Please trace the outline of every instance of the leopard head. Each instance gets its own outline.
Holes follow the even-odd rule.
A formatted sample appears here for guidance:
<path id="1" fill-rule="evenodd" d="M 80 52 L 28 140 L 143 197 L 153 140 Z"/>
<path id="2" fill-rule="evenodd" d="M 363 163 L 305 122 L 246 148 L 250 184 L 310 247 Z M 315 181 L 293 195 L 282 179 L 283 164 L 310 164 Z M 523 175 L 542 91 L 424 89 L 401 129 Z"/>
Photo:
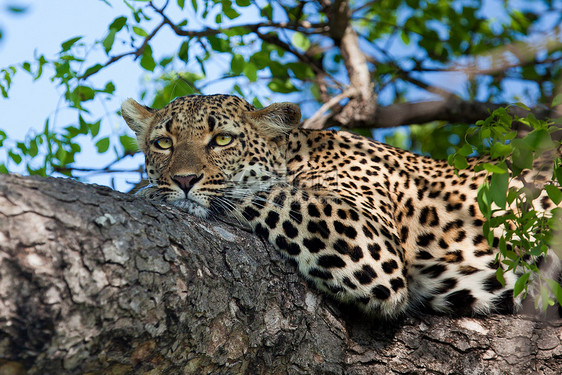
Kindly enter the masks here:
<path id="1" fill-rule="evenodd" d="M 160 110 L 155 110 L 141 105 L 132 99 L 125 101 L 121 108 L 121 113 L 128 125 L 136 134 L 139 147 L 145 155 L 146 169 L 150 184 L 150 197 L 173 203 L 193 214 L 202 217 L 234 210 L 238 199 L 242 199 L 283 179 L 286 171 L 285 148 L 287 134 L 300 123 L 300 110 L 296 105 L 289 103 L 276 103 L 259 110 L 238 97 L 226 95 L 213 95 L 209 96 L 191 95 L 176 99 Z"/>

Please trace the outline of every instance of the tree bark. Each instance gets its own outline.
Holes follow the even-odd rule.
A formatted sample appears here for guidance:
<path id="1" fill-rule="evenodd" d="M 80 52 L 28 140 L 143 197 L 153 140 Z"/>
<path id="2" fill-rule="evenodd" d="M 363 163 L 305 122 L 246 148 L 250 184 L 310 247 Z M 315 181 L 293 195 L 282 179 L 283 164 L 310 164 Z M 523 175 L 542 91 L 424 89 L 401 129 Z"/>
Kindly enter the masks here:
<path id="1" fill-rule="evenodd" d="M 440 316 L 409 317 L 395 322 L 386 322 L 365 316 L 349 307 L 336 304 L 310 288 L 289 264 L 272 248 L 253 235 L 224 224 L 197 219 L 169 206 L 113 191 L 104 187 L 88 185 L 65 179 L 0 176 L 0 374 L 412 374 L 562 374 L 562 321 L 542 321 L 526 316 L 492 316 L 485 318 L 455 318 Z"/>

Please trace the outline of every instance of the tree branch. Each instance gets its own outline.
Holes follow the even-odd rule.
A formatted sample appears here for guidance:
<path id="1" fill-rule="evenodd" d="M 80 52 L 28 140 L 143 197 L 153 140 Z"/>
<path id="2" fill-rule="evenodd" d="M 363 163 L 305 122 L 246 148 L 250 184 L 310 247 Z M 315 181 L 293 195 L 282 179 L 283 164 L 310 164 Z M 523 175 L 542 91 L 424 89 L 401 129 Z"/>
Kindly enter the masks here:
<path id="1" fill-rule="evenodd" d="M 562 321 L 541 322 L 520 316 L 492 316 L 484 319 L 429 316 L 386 322 L 365 316 L 345 306 L 337 305 L 309 288 L 296 272 L 277 252 L 254 236 L 223 224 L 196 219 L 174 208 L 98 186 L 89 186 L 67 179 L 37 178 L 1 175 L 0 183 L 0 373 L 23 374 L 82 374 L 86 373 L 133 374 L 341 374 L 468 373 L 562 373 Z"/>
<path id="2" fill-rule="evenodd" d="M 422 124 L 433 121 L 447 121 L 452 123 L 467 124 L 474 124 L 476 121 L 486 119 L 496 108 L 508 106 L 508 103 L 494 103 L 470 101 L 465 101 L 452 97 L 444 100 L 410 103 L 401 103 L 383 107 L 379 106 L 374 117 L 360 121 L 341 122 L 336 115 L 325 116 L 321 122 L 321 128 L 335 127 L 352 128 L 374 128 L 395 127 L 405 125 L 418 124 Z M 534 108 L 530 111 L 539 119 L 546 119 L 553 115 L 552 111 L 545 108 Z M 509 112 L 520 117 L 525 117 L 529 112 L 517 106 L 510 106 Z"/>

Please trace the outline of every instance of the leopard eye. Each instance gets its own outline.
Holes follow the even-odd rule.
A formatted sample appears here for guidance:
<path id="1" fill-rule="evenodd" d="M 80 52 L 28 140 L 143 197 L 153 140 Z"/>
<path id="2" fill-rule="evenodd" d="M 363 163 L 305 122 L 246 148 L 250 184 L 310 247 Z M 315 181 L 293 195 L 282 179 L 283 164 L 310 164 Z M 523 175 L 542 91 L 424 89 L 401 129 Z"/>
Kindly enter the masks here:
<path id="1" fill-rule="evenodd" d="M 217 135 L 214 139 L 214 143 L 219 146 L 223 147 L 229 145 L 233 140 L 233 136 L 229 135 L 221 134 L 223 135 Z"/>
<path id="2" fill-rule="evenodd" d="M 154 142 L 155 147 L 160 148 L 158 149 L 166 150 L 171 148 L 173 144 L 171 139 L 167 137 L 163 137 L 156 140 Z"/>

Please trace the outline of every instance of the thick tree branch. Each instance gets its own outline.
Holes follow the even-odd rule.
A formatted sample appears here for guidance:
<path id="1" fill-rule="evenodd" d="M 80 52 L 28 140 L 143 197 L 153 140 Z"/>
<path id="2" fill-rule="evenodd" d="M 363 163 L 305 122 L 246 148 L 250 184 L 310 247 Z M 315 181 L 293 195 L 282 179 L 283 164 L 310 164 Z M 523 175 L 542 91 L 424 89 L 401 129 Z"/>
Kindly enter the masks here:
<path id="1" fill-rule="evenodd" d="M 363 122 L 374 116 L 377 105 L 377 98 L 371 78 L 366 56 L 360 48 L 357 34 L 350 23 L 351 11 L 346 0 L 338 0 L 333 2 L 322 0 L 321 3 L 329 19 L 330 31 L 330 36 L 339 48 L 349 80 L 349 87 L 335 98 L 342 96 L 348 98 L 348 102 L 340 106 L 338 102 L 330 99 L 322 106 L 321 110 L 305 123 L 306 128 L 322 128 L 324 117 L 322 117 L 325 110 L 337 108 L 332 114 L 337 122 L 346 123 Z"/>
<path id="2" fill-rule="evenodd" d="M 383 107 L 381 106 L 377 107 L 376 115 L 371 118 L 360 121 L 341 122 L 336 115 L 329 115 L 324 117 L 321 121 L 323 128 L 336 126 L 346 128 L 375 128 L 392 127 L 415 124 L 422 124 L 433 121 L 445 121 L 460 124 L 474 124 L 476 121 L 486 119 L 496 108 L 508 106 L 506 103 L 493 103 L 470 101 L 465 101 L 454 98 L 450 98 L 445 100 L 410 103 L 401 103 Z M 552 111 L 545 108 L 535 108 L 530 111 L 538 118 L 545 119 L 553 115 Z M 522 117 L 526 116 L 529 112 L 519 107 L 513 106 L 508 110 L 513 114 Z"/>
<path id="3" fill-rule="evenodd" d="M 66 179 L 28 178 L 0 175 L 0 357 L 0 373 L 23 374 L 180 374 L 331 374 L 478 373 L 557 374 L 562 372 L 562 321 L 540 322 L 523 316 L 494 316 L 484 319 L 429 316 L 382 322 L 333 303 L 309 288 L 291 266 L 272 249 L 254 236 L 225 225 L 196 219 L 173 208 L 98 186 L 90 186 Z"/>

